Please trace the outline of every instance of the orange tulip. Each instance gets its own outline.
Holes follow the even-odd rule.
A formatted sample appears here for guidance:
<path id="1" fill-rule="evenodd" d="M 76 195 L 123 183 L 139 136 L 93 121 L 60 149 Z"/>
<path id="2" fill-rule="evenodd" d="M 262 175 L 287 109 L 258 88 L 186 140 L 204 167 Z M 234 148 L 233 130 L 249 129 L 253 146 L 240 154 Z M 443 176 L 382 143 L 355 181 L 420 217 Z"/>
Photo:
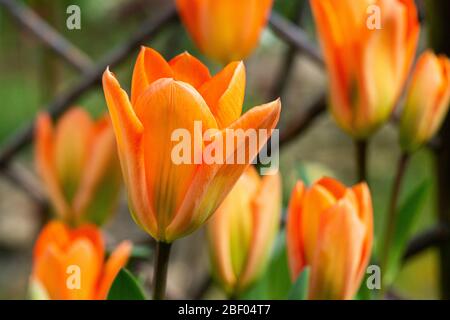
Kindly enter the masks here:
<path id="1" fill-rule="evenodd" d="M 177 0 L 176 4 L 182 20 L 196 44 L 206 55 L 220 62 L 225 63 L 246 58 L 258 44 L 261 32 L 266 25 L 272 6 L 273 0 Z"/>
<path id="2" fill-rule="evenodd" d="M 417 16 L 417 10 L 413 0 L 311 0 L 312 7 L 329 75 L 330 91 L 330 109 L 339 126 L 350 135 L 357 139 L 365 139 L 375 131 L 391 114 L 398 100 L 405 83 L 415 54 L 420 27 Z"/>
<path id="3" fill-rule="evenodd" d="M 207 68 L 199 61 L 185 52 L 168 62 L 154 50 L 143 47 L 137 59 L 133 74 L 130 102 L 126 92 L 120 86 L 114 75 L 107 69 L 103 76 L 103 87 L 116 135 L 124 179 L 128 190 L 130 209 L 135 221 L 148 233 L 159 241 L 170 242 L 192 232 L 202 225 L 217 208 L 242 173 L 256 156 L 268 137 L 258 139 L 257 148 L 248 148 L 248 137 L 241 143 L 235 143 L 233 148 L 227 148 L 223 155 L 226 160 L 234 158 L 235 154 L 245 150 L 246 162 L 242 164 L 232 164 L 228 161 L 210 164 L 204 161 L 176 164 L 172 158 L 172 153 L 178 143 L 172 140 L 174 131 L 182 129 L 195 138 L 198 134 L 194 122 L 201 122 L 200 136 L 211 130 L 216 132 L 210 141 L 201 137 L 192 142 L 198 149 L 193 158 L 205 158 L 210 146 L 219 145 L 228 132 L 237 129 L 266 129 L 270 135 L 278 120 L 281 108 L 279 100 L 253 108 L 240 118 L 245 88 L 245 70 L 242 62 L 231 63 L 215 76 L 211 77 Z"/>
<path id="4" fill-rule="evenodd" d="M 414 151 L 431 138 L 439 129 L 447 113 L 449 107 L 450 93 L 450 60 L 444 56 L 437 56 L 429 51 L 423 54 L 418 61 L 412 77 L 412 81 L 408 89 L 405 106 L 401 117 L 400 126 L 400 142 L 403 149 L 408 152 Z"/>
<path id="5" fill-rule="evenodd" d="M 240 178 L 234 187 L 207 224 L 207 230 L 213 271 L 216 278 L 222 285 L 227 293 L 236 294 L 245 290 L 260 274 L 268 260 L 274 239 L 279 226 L 281 211 L 281 184 L 279 175 L 269 175 L 261 178 L 253 167 L 250 167 Z"/>
<path id="6" fill-rule="evenodd" d="M 35 155 L 37 170 L 45 186 L 54 209 L 59 217 L 71 224 L 79 224 L 83 222 L 90 222 L 102 225 L 116 207 L 121 183 L 119 164 L 117 156 L 113 131 L 108 118 L 104 117 L 95 122 L 91 119 L 87 112 L 80 108 L 73 108 L 63 115 L 54 128 L 53 128 L 49 114 L 40 114 L 37 119 L 35 135 L 36 146 Z"/>
<path id="7" fill-rule="evenodd" d="M 80 299 L 84 300 L 105 299 L 114 279 L 121 268 L 125 266 L 131 253 L 131 243 L 127 241 L 122 242 L 112 253 L 108 260 L 104 263 L 105 256 L 103 239 L 100 230 L 94 225 L 84 225 L 72 230 L 63 223 L 54 221 L 47 224 L 41 232 L 34 247 L 33 258 L 33 266 L 31 282 L 37 284 L 47 298 L 54 300 Z M 74 279 L 70 277 L 80 277 Z"/>
<path id="8" fill-rule="evenodd" d="M 373 229 L 371 196 L 366 183 L 361 183 L 351 188 L 347 188 L 336 180 L 329 178 L 323 178 L 315 183 L 310 189 L 306 189 L 302 182 L 298 182 L 292 193 L 288 210 L 287 233 L 287 244 L 290 269 L 293 281 L 306 266 L 310 266 L 309 299 L 351 299 L 358 289 L 370 257 L 372 245 Z"/>

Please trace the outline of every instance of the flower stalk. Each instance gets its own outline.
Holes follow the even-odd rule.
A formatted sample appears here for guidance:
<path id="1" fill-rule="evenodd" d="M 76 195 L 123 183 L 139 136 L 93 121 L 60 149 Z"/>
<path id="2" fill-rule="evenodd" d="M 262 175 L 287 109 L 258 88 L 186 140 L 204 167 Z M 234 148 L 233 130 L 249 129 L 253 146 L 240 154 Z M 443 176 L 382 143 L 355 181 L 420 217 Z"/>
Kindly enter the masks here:
<path id="1" fill-rule="evenodd" d="M 169 259 L 172 243 L 167 243 L 158 241 L 156 245 L 156 255 L 154 272 L 153 285 L 153 300 L 164 300 L 165 298 L 166 284 Z"/>
<path id="2" fill-rule="evenodd" d="M 365 138 L 364 140 L 355 140 L 356 159 L 357 171 L 357 176 L 358 182 L 362 182 L 367 181 L 367 162 L 368 146 L 368 142 Z"/>
<path id="3" fill-rule="evenodd" d="M 398 200 L 400 195 L 402 183 L 410 157 L 410 154 L 406 152 L 403 152 L 400 157 L 398 161 L 397 171 L 392 190 L 391 195 L 388 214 L 386 221 L 383 240 L 384 240 L 381 255 L 381 266 L 382 270 L 386 270 L 388 266 L 389 260 L 389 253 L 392 241 L 394 237 L 396 227 L 397 213 L 397 208 Z"/>

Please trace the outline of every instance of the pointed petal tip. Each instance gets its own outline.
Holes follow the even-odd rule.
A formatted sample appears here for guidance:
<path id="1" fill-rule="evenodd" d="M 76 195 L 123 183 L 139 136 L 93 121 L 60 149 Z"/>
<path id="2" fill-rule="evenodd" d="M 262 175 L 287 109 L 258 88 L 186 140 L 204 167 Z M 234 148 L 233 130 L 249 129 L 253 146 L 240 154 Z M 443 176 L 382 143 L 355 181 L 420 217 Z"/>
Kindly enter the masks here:
<path id="1" fill-rule="evenodd" d="M 269 127 L 272 129 L 275 128 L 279 120 L 280 115 L 281 111 L 281 104 L 279 100 L 274 100 L 274 101 L 254 107 L 245 113 L 241 118 L 252 118 L 260 124 L 256 126 L 263 125 Z"/>
<path id="2" fill-rule="evenodd" d="M 50 123 L 51 121 L 50 114 L 49 116 L 48 112 L 43 111 L 39 111 L 36 115 L 36 121 L 35 119 L 36 125 L 37 126 L 41 126 L 39 125 Z"/>
<path id="3" fill-rule="evenodd" d="M 303 181 L 299 180 L 295 183 L 294 190 L 299 190 L 303 189 L 304 185 Z"/>
<path id="4" fill-rule="evenodd" d="M 107 81 L 111 81 L 111 78 L 115 78 L 114 74 L 111 72 L 110 67 L 109 65 L 108 65 L 105 70 L 103 74 L 102 79 L 103 82 Z"/>
<path id="5" fill-rule="evenodd" d="M 240 61 L 236 61 L 229 64 L 233 64 L 236 65 L 235 70 L 237 70 L 241 71 L 241 70 L 245 72 L 246 70 L 244 62 L 241 59 Z"/>
<path id="6" fill-rule="evenodd" d="M 262 107 L 263 109 L 267 109 L 271 114 L 277 114 L 277 116 L 278 118 L 281 112 L 281 99 L 279 98 L 275 100 L 266 104 L 259 106 Z"/>
<path id="7" fill-rule="evenodd" d="M 224 69 L 230 68 L 234 69 L 234 73 L 235 72 L 238 70 L 244 69 L 245 72 L 245 65 L 243 61 L 241 60 L 237 60 L 239 61 L 232 61 L 225 65 L 225 67 L 221 70 L 226 70 Z"/>
<path id="8" fill-rule="evenodd" d="M 120 242 L 116 249 L 117 252 L 121 252 L 120 253 L 126 260 L 131 254 L 131 250 L 132 252 L 133 245 L 132 241 L 128 240 L 123 240 L 125 241 Z"/>
<path id="9" fill-rule="evenodd" d="M 369 186 L 368 185 L 366 181 L 361 181 L 363 182 L 360 182 L 353 187 L 354 188 L 360 188 L 365 192 L 370 192 Z"/>

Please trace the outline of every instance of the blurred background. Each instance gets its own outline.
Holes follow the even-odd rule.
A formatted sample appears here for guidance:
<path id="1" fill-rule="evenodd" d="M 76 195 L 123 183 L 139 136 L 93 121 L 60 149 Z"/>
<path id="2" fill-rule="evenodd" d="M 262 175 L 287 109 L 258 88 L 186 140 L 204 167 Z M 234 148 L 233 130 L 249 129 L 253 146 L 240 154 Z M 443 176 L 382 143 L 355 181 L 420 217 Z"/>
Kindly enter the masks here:
<path id="1" fill-rule="evenodd" d="M 4 1 L 0 3 L 0 150 L 11 142 L 11 138 L 32 121 L 38 111 L 46 109 L 53 102 L 79 83 L 81 78 L 111 51 L 119 48 L 138 32 L 143 24 L 153 21 L 173 7 L 172 0 L 117 0 L 103 1 L 81 0 L 52 0 Z M 42 187 L 36 176 L 33 159 L 33 145 L 29 143 L 0 174 L 0 299 L 21 299 L 26 297 L 32 250 L 37 233 L 48 216 Z M 311 114 L 326 89 L 326 76 L 324 70 L 314 60 L 291 47 L 271 26 L 264 33 L 259 47 L 246 62 L 248 83 L 245 104 L 247 108 L 267 101 L 276 96 L 282 96 L 283 109 L 280 129 L 286 128 Z M 299 178 L 312 180 L 325 174 L 337 177 L 350 186 L 355 180 L 353 146 L 351 139 L 339 130 L 327 112 L 315 112 L 309 126 L 282 145 L 280 159 L 285 206 L 295 180 Z M 169 271 L 168 295 L 172 298 L 198 297 L 221 298 L 221 293 L 210 283 L 207 250 L 201 230 L 176 242 Z M 387 204 L 395 168 L 394 164 L 399 154 L 395 124 L 388 123 L 376 135 L 370 149 L 369 174 L 374 204 L 376 234 L 379 234 Z M 437 249 L 431 248 L 408 259 L 395 283 L 395 292 L 399 297 L 433 299 L 439 297 Z M 145 281 L 150 281 L 152 270 L 152 246 L 148 236 L 139 230 L 130 217 L 124 197 L 117 214 L 105 228 L 110 247 L 124 239 L 130 239 L 137 245 L 130 269 Z M 82 53 L 83 59 L 93 65 L 82 72 L 69 64 L 20 23 L 6 4 L 13 3 L 32 10 Z M 425 149 L 414 155 L 404 185 L 404 194 L 426 180 L 431 184 L 427 197 L 427 203 L 415 226 L 416 233 L 426 230 L 436 222 L 436 196 L 435 165 L 431 151 Z M 197 50 L 179 21 L 173 21 L 140 44 L 155 48 L 168 59 L 186 50 L 198 57 L 210 67 L 213 73 L 220 69 L 219 65 L 212 63 Z M 308 1 L 300 0 L 275 0 L 274 11 L 292 23 L 301 26 L 310 42 L 316 43 L 315 32 Z M 92 85 L 73 103 L 85 108 L 96 117 L 107 111 L 102 89 L 99 85 Z M 132 68 L 139 49 L 137 45 L 114 70 L 124 87 L 129 90 Z M 290 285 L 286 274 L 273 275 L 269 283 L 256 284 L 268 292 L 266 297 L 278 298 L 283 286 Z M 66 26 L 67 6 L 77 4 L 81 10 L 81 30 L 68 30 Z M 286 264 L 283 233 L 278 240 L 271 265 Z M 424 20 L 419 53 L 427 42 L 427 21 Z M 22 180 L 22 188 L 17 185 L 17 179 Z"/>

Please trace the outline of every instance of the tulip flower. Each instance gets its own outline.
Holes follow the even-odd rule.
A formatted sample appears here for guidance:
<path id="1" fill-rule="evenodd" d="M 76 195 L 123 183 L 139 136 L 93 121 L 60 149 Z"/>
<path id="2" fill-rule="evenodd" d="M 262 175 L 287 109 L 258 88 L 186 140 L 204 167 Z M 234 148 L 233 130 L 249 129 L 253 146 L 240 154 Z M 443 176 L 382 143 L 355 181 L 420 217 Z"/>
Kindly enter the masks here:
<path id="1" fill-rule="evenodd" d="M 207 229 L 213 273 L 228 294 L 234 295 L 244 291 L 260 274 L 268 260 L 273 242 L 279 226 L 281 211 L 281 184 L 279 175 L 267 175 L 261 178 L 253 167 L 250 167 L 240 178 L 234 187 L 207 224 Z"/>
<path id="2" fill-rule="evenodd" d="M 351 299 L 358 289 L 370 257 L 372 245 L 373 229 L 371 196 L 366 183 L 361 183 L 351 188 L 347 188 L 336 180 L 329 178 L 323 178 L 307 189 L 301 181 L 297 183 L 292 193 L 288 209 L 287 232 L 287 244 L 289 263 L 292 279 L 295 280 L 305 267 L 309 265 L 311 272 L 309 282 L 309 299 Z"/>
<path id="3" fill-rule="evenodd" d="M 121 268 L 125 266 L 131 253 L 131 243 L 127 241 L 122 242 L 111 254 L 108 260 L 104 263 L 105 255 L 104 243 L 100 230 L 95 225 L 89 224 L 83 225 L 75 229 L 71 229 L 61 222 L 54 221 L 48 223 L 41 232 L 34 247 L 31 283 L 40 289 L 41 293 L 49 299 L 56 300 L 83 300 L 106 299 L 108 293 L 113 281 Z"/>
<path id="4" fill-rule="evenodd" d="M 250 55 L 252 51 L 257 45 L 262 31 L 266 25 L 272 6 L 273 0 L 177 0 L 176 3 L 179 13 L 183 22 L 197 46 L 208 56 L 224 64 L 236 60 L 240 60 L 245 58 Z"/>
<path id="5" fill-rule="evenodd" d="M 428 50 L 420 58 L 414 71 L 411 83 L 407 91 L 407 96 L 400 123 L 400 142 L 404 151 L 409 152 L 413 152 L 430 139 L 439 129 L 447 113 L 449 107 L 450 93 L 450 60 L 444 56 L 437 56 Z"/>
<path id="6" fill-rule="evenodd" d="M 332 114 L 339 126 L 357 140 L 367 139 L 378 127 L 386 121 L 391 114 L 400 96 L 408 75 L 415 54 L 420 28 L 417 15 L 417 10 L 413 0 L 311 0 L 312 9 L 318 29 L 318 36 L 322 45 L 324 57 L 328 71 L 330 88 L 329 105 Z"/>
<path id="7" fill-rule="evenodd" d="M 237 130 L 267 130 L 270 135 L 278 120 L 281 108 L 279 100 L 253 108 L 240 118 L 245 88 L 245 69 L 242 62 L 232 62 L 212 78 L 208 69 L 199 61 L 187 53 L 180 54 L 168 62 L 154 50 L 143 47 L 137 59 L 133 74 L 130 100 L 113 74 L 107 69 L 103 76 L 103 88 L 115 131 L 124 178 L 128 191 L 130 210 L 136 222 L 148 233 L 160 242 L 169 243 L 192 232 L 202 225 L 217 208 L 238 179 L 266 142 L 268 137 L 258 138 L 257 148 L 249 148 L 249 139 L 234 144 L 223 153 L 221 159 L 232 160 L 237 153 L 246 152 L 245 163 L 236 163 L 236 161 L 216 161 L 212 163 L 203 160 L 207 155 L 208 150 L 215 149 L 229 132 Z M 179 143 L 173 140 L 174 133 L 181 130 L 193 138 L 194 154 L 188 162 L 176 163 L 173 158 L 173 152 Z M 199 141 L 196 123 L 201 123 L 200 137 Z M 214 132 L 210 139 L 205 138 L 205 134 Z"/>
<path id="8" fill-rule="evenodd" d="M 79 108 L 73 108 L 64 114 L 53 128 L 49 114 L 40 114 L 37 119 L 35 135 L 36 146 L 35 151 L 36 167 L 46 189 L 56 214 L 66 222 L 75 225 L 85 222 L 92 222 L 100 225 L 110 216 L 117 204 L 121 181 L 119 162 L 117 157 L 114 134 L 109 119 L 104 117 L 97 121 L 93 121 L 85 110 Z"/>

